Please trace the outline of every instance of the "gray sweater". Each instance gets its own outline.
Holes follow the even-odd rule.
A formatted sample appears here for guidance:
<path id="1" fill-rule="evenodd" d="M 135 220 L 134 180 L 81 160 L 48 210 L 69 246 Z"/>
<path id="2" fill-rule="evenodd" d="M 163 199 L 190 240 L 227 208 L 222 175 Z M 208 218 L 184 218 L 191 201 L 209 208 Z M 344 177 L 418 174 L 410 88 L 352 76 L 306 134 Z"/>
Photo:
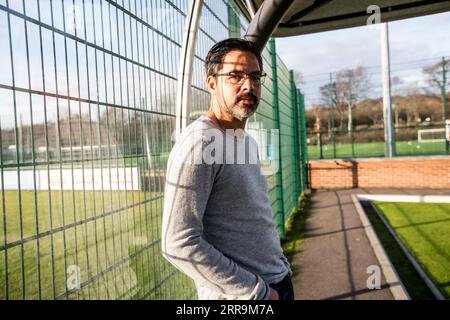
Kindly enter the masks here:
<path id="1" fill-rule="evenodd" d="M 266 299 L 268 291 L 268 284 L 280 281 L 291 271 L 282 250 L 269 203 L 266 178 L 262 176 L 259 162 L 250 162 L 247 154 L 247 164 L 216 163 L 197 161 L 209 144 L 211 134 L 222 137 L 224 144 L 235 142 L 237 146 L 246 141 L 257 144 L 246 132 L 244 137 L 237 138 L 225 132 L 206 116 L 202 116 L 185 129 L 173 148 L 169 157 L 166 178 L 162 232 L 162 251 L 165 258 L 194 280 L 200 299 Z M 217 151 L 209 154 L 217 155 Z"/>

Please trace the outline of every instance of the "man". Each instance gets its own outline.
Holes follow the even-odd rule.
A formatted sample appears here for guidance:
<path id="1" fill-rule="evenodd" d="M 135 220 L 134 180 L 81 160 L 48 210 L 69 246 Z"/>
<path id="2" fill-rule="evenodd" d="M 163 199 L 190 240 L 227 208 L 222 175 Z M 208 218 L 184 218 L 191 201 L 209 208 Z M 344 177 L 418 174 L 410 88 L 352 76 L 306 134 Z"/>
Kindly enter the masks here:
<path id="1" fill-rule="evenodd" d="M 207 87 L 211 95 L 209 111 L 187 127 L 178 139 L 169 157 L 166 179 L 162 233 L 162 251 L 165 258 L 195 281 L 199 299 L 293 299 L 293 292 L 290 278 L 291 270 L 282 250 L 279 237 L 276 231 L 268 196 L 266 179 L 262 176 L 259 161 L 247 161 L 256 153 L 255 142 L 244 130 L 247 119 L 256 111 L 261 95 L 261 85 L 265 76 L 262 70 L 262 57 L 253 47 L 252 43 L 241 39 L 228 39 L 218 43 L 212 47 L 206 58 Z M 236 146 L 246 153 L 244 163 L 235 160 L 243 155 L 234 154 Z M 211 149 L 211 142 L 217 147 Z M 223 152 L 217 146 L 223 147 Z M 248 146 L 243 149 L 238 146 Z"/>

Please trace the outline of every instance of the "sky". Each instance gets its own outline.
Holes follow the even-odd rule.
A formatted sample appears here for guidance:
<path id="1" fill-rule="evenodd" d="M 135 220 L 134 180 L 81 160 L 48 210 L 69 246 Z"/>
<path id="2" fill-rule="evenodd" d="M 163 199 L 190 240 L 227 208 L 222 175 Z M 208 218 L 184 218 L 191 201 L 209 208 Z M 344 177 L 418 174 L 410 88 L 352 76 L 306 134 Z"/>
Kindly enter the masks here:
<path id="1" fill-rule="evenodd" d="M 176 80 L 170 80 L 146 69 L 146 83 L 143 79 L 143 68 L 139 79 L 136 64 L 132 73 L 131 64 L 124 59 L 114 58 L 112 63 L 110 54 L 105 55 L 91 46 L 85 47 L 84 43 L 75 41 L 69 37 L 64 38 L 58 31 L 54 33 L 45 26 L 40 30 L 37 24 L 28 21 L 26 32 L 23 18 L 11 13 L 9 21 L 5 10 L 0 10 L 0 85 L 13 86 L 13 80 L 16 87 L 42 91 L 53 94 L 68 95 L 84 99 L 97 100 L 97 95 L 100 102 L 142 107 L 142 100 L 137 97 L 139 93 L 148 97 L 148 104 L 161 109 L 162 101 L 173 100 L 176 92 Z M 53 0 L 27 1 L 15 0 L 9 2 L 9 9 L 37 20 L 41 19 L 44 25 L 54 25 L 55 29 L 86 40 L 91 43 L 166 74 L 176 78 L 180 48 L 152 32 L 147 32 L 141 38 L 139 53 L 135 36 L 131 42 L 131 34 L 136 35 L 136 25 L 128 20 L 128 16 L 117 10 L 106 1 L 76 1 L 74 6 L 72 1 Z M 25 124 L 30 123 L 30 101 L 27 93 L 16 91 L 16 103 L 14 109 L 12 90 L 0 88 L 0 128 L 11 128 L 15 126 L 15 112 L 20 116 Z M 150 20 L 155 28 L 172 37 L 174 41 L 181 42 L 184 17 L 180 12 L 169 6 L 161 7 L 160 2 L 148 1 Z M 42 96 L 34 94 L 32 104 L 34 111 L 33 122 L 38 123 L 44 121 L 45 116 Z M 56 119 L 56 99 L 49 98 L 47 120 L 52 121 Z M 66 100 L 59 99 L 60 118 L 67 116 L 69 107 Z M 11 29 L 13 60 L 10 53 L 9 29 Z M 127 90 L 127 84 L 136 83 L 134 90 Z M 77 79 L 77 64 L 79 65 L 80 88 Z M 80 111 L 86 116 L 89 110 L 87 106 Z M 70 109 L 76 109 L 76 102 L 72 100 Z M 0 5 L 6 6 L 6 0 L 0 0 Z M 118 89 L 118 83 L 122 84 L 123 92 Z M 41 42 L 42 46 L 43 67 L 41 63 Z M 117 89 L 113 91 L 113 78 Z M 12 78 L 12 63 L 15 77 Z M 182 11 L 186 2 L 182 1 Z M 98 18 L 103 11 L 103 19 Z M 98 116 L 94 111 L 92 117 Z M 44 68 L 45 74 L 44 79 L 42 73 Z M 95 78 L 98 71 L 98 82 Z M 27 42 L 29 52 L 27 56 Z M 125 42 L 125 33 L 128 38 Z"/>
<path id="2" fill-rule="evenodd" d="M 367 67 L 373 86 L 373 96 L 381 96 L 382 91 L 381 68 L 380 25 L 373 25 L 285 38 L 277 38 L 277 52 L 289 69 L 300 71 L 304 75 L 305 83 L 300 87 L 305 94 L 306 107 L 321 101 L 318 88 L 329 81 L 329 73 L 360 66 Z M 450 12 L 391 22 L 389 24 L 390 57 L 391 63 L 391 78 L 398 76 L 403 82 L 402 86 L 407 87 L 413 86 L 424 87 L 428 85 L 422 73 L 422 66 L 438 63 L 445 56 L 450 59 Z"/>

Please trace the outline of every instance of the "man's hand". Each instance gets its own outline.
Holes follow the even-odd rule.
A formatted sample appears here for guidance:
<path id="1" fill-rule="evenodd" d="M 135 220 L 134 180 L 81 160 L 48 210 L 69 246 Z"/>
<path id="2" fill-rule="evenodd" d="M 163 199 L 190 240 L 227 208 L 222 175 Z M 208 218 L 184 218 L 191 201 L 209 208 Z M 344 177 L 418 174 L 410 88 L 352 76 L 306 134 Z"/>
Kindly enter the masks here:
<path id="1" fill-rule="evenodd" d="M 271 300 L 279 300 L 279 296 L 277 291 L 270 287 L 269 286 L 269 291 L 268 298 L 266 299 Z"/>

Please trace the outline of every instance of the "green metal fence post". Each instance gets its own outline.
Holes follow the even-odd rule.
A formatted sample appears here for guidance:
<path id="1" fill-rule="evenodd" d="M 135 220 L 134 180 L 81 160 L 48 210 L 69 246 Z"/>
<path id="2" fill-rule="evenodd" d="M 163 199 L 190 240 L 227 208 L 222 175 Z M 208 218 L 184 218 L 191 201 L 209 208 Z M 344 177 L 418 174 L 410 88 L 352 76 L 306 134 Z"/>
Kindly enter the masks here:
<path id="1" fill-rule="evenodd" d="M 441 88 L 442 96 L 442 107 L 443 113 L 442 111 L 442 116 L 444 128 L 445 128 L 445 123 L 447 118 L 446 107 L 446 72 L 447 72 L 446 68 L 446 64 L 447 62 L 443 56 L 442 59 L 442 84 Z M 448 154 L 449 152 L 449 143 L 446 138 L 445 140 L 444 138 L 445 148 L 445 153 Z"/>
<path id="2" fill-rule="evenodd" d="M 294 195 L 294 199 L 298 199 L 299 195 L 300 168 L 299 153 L 299 144 L 298 119 L 297 96 L 297 92 L 294 79 L 294 73 L 291 69 L 289 73 L 290 78 L 291 100 L 291 109 L 293 114 L 292 123 L 292 127 L 294 131 L 294 151 L 293 155 L 294 169 L 295 170 L 294 175 L 294 189 L 293 187 Z"/>
<path id="3" fill-rule="evenodd" d="M 354 148 L 354 144 L 355 138 L 354 140 L 354 135 L 353 128 L 350 133 L 351 137 L 351 146 L 352 158 L 356 157 L 355 156 Z"/>
<path id="4" fill-rule="evenodd" d="M 301 173 L 302 191 L 304 191 L 308 186 L 307 163 L 308 156 L 306 139 L 307 135 L 306 126 L 305 114 L 304 103 L 304 96 L 299 89 L 298 91 L 297 89 L 299 119 L 300 121 L 300 146 L 301 154 L 300 152 L 301 158 L 300 160 L 301 164 Z"/>
<path id="5" fill-rule="evenodd" d="M 352 158 L 354 158 L 354 137 L 353 133 L 352 114 L 352 77 L 350 74 L 349 79 L 349 98 L 348 121 L 348 129 L 350 134 L 351 142 L 351 150 Z"/>
<path id="6" fill-rule="evenodd" d="M 319 132 L 319 138 L 320 154 L 320 159 L 323 159 L 323 155 L 322 140 L 322 132 Z"/>
<path id="7" fill-rule="evenodd" d="M 232 38 L 239 38 L 241 37 L 240 30 L 240 21 L 238 16 L 236 12 L 237 12 L 236 4 L 232 1 L 230 1 L 228 7 L 228 15 L 229 33 L 229 37 Z"/>
<path id="8" fill-rule="evenodd" d="M 332 89 L 332 73 L 330 73 L 329 93 L 329 104 L 331 116 L 331 135 L 333 147 L 333 158 L 336 158 L 336 149 L 334 131 L 334 110 L 333 106 Z"/>
<path id="9" fill-rule="evenodd" d="M 279 116 L 279 107 L 278 84 L 277 61 L 275 38 L 270 38 L 269 43 L 272 66 L 273 90 L 273 101 L 274 123 L 274 129 L 279 130 L 278 141 L 278 159 L 279 163 L 278 170 L 276 174 L 277 192 L 277 198 L 278 206 L 276 216 L 277 228 L 281 238 L 284 238 L 285 234 L 284 204 L 283 191 L 282 159 L 281 144 L 280 121 Z"/>

